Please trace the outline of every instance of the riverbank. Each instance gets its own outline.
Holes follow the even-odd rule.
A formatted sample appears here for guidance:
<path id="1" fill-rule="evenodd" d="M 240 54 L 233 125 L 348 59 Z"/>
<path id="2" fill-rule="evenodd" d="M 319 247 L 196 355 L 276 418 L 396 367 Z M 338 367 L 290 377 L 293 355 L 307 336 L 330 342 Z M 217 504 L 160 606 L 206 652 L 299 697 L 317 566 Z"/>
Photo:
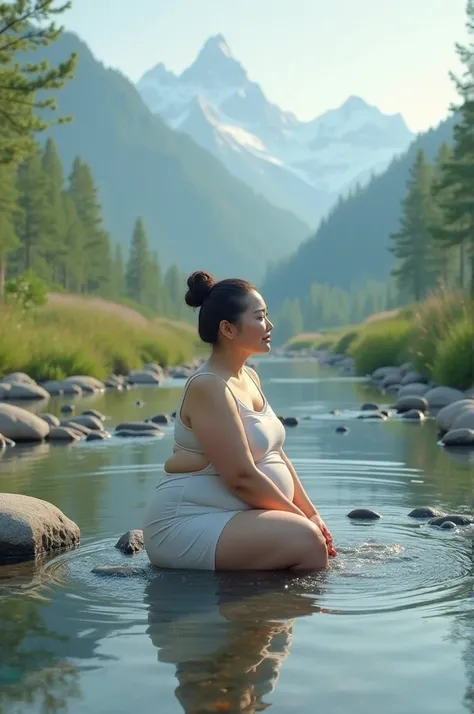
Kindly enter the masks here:
<path id="1" fill-rule="evenodd" d="M 36 381 L 61 380 L 73 375 L 88 375 L 104 381 L 109 374 L 127 375 L 130 371 L 139 369 L 146 363 L 157 363 L 163 367 L 190 362 L 198 353 L 200 348 L 195 326 L 162 318 L 148 318 L 131 308 L 101 299 L 67 295 L 50 295 L 45 306 L 25 311 L 4 306 L 0 307 L 0 377 L 11 372 L 24 372 Z"/>
<path id="2" fill-rule="evenodd" d="M 312 335 L 308 334 L 298 336 L 289 341 L 285 347 L 287 353 L 308 353 L 325 350 L 352 358 L 356 374 L 361 375 L 371 374 L 377 369 L 389 365 L 400 366 L 408 362 L 425 378 L 436 383 L 466 391 L 474 386 L 474 303 L 464 294 L 452 291 L 438 290 L 421 303 L 404 309 L 392 311 L 368 318 L 363 324 Z"/>

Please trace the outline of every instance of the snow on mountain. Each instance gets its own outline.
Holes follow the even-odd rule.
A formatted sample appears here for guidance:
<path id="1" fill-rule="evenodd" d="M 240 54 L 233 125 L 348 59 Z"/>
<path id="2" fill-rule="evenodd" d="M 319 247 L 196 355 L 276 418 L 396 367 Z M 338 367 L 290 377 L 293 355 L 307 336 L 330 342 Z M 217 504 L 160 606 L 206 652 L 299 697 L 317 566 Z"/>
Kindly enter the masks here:
<path id="1" fill-rule="evenodd" d="M 314 227 L 341 194 L 357 184 L 367 182 L 372 174 L 383 172 L 395 156 L 405 151 L 413 137 L 401 114 L 387 115 L 357 96 L 349 97 L 341 107 L 330 110 L 310 121 L 304 122 L 268 101 L 259 85 L 250 80 L 246 71 L 234 56 L 222 35 L 217 35 L 206 42 L 193 64 L 178 76 L 171 72 L 161 63 L 145 73 L 136 85 L 143 99 L 152 111 L 162 116 L 173 129 L 186 133 L 221 160 L 228 170 L 276 205 L 290 210 Z"/>

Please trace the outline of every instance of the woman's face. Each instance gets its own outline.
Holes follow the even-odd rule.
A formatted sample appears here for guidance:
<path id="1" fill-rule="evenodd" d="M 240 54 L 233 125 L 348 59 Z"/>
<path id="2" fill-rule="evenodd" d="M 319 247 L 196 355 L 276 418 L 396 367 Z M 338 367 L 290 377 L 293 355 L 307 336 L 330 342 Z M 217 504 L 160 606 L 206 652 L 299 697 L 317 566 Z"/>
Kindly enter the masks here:
<path id="1" fill-rule="evenodd" d="M 271 345 L 270 334 L 273 328 L 273 325 L 268 318 L 268 311 L 263 297 L 257 291 L 253 290 L 247 294 L 247 306 L 245 312 L 241 315 L 237 324 L 233 325 L 226 324 L 230 331 L 223 333 L 231 339 L 234 346 L 248 354 L 263 354 L 268 353 L 271 349 Z"/>

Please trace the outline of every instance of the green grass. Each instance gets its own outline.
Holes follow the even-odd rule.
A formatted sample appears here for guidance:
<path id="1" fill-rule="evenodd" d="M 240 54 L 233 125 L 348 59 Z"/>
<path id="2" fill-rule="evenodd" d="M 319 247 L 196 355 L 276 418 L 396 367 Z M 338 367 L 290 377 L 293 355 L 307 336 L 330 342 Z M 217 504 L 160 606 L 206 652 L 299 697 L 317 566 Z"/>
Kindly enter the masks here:
<path id="1" fill-rule="evenodd" d="M 433 362 L 432 376 L 437 383 L 449 386 L 455 386 L 462 389 L 467 389 L 474 385 L 474 321 L 469 317 L 463 319 L 450 328 L 439 342 Z"/>
<path id="2" fill-rule="evenodd" d="M 4 306 L 0 311 L 0 375 L 13 371 L 24 371 L 36 380 L 59 379 L 75 374 L 87 374 L 103 380 L 111 372 L 126 374 L 132 369 L 140 368 L 145 362 L 157 362 L 163 366 L 189 361 L 200 349 L 195 329 L 191 325 L 176 323 L 163 319 L 147 319 L 142 315 L 135 316 L 129 309 L 122 314 L 118 306 L 110 302 L 110 310 L 105 302 L 93 306 L 86 300 L 78 299 L 74 302 L 59 303 L 35 309 L 26 314 Z"/>
<path id="3" fill-rule="evenodd" d="M 348 350 L 348 355 L 353 357 L 357 373 L 363 375 L 371 373 L 380 366 L 393 365 L 401 365 L 407 358 L 412 326 L 410 321 L 396 317 L 390 319 L 373 322 L 361 327 L 357 335 L 350 344 Z"/>

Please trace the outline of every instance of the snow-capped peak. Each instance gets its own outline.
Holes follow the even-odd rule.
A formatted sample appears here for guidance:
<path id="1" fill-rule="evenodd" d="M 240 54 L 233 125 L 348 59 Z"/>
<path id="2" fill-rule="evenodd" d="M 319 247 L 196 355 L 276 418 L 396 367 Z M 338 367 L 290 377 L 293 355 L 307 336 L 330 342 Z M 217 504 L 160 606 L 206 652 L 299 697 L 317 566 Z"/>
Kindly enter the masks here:
<path id="1" fill-rule="evenodd" d="M 230 171 L 278 206 L 290 209 L 314 227 L 339 195 L 358 183 L 364 183 L 374 173 L 383 171 L 396 155 L 404 151 L 413 137 L 400 114 L 386 115 L 357 95 L 350 96 L 339 108 L 330 109 L 311 121 L 301 122 L 292 114 L 269 102 L 260 86 L 250 80 L 245 69 L 234 56 L 223 35 L 219 34 L 208 39 L 191 65 L 178 77 L 160 64 L 145 74 L 138 83 L 138 89 L 151 110 L 161 115 L 170 126 L 188 134 L 198 143 L 216 155 Z"/>

